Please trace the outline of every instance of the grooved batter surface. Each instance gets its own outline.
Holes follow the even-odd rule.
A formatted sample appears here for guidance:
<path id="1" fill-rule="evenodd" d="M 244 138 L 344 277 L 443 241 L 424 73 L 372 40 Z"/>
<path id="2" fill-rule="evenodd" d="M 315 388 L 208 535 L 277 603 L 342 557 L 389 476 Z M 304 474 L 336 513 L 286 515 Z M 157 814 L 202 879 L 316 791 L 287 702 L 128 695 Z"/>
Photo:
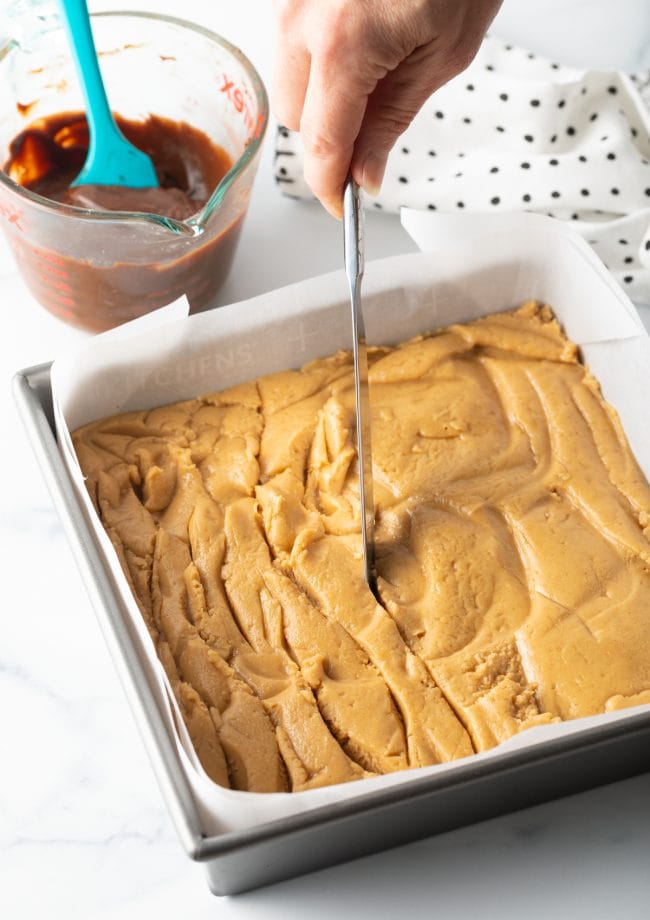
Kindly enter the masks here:
<path id="1" fill-rule="evenodd" d="M 73 441 L 93 500 L 124 568 L 205 770 L 219 784 L 256 791 L 300 790 L 457 758 L 489 748 L 528 727 L 650 702 L 650 491 L 615 416 L 548 309 L 529 303 L 516 312 L 495 315 L 370 354 L 380 606 L 363 582 L 351 356 L 345 353 L 186 402 L 102 420 L 76 431 Z"/>

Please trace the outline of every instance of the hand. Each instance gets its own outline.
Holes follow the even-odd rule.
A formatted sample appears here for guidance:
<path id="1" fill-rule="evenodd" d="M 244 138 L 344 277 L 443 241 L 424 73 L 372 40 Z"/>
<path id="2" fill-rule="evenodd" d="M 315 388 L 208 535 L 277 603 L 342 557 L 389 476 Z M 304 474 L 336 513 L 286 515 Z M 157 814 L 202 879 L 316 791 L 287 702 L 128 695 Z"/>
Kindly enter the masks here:
<path id="1" fill-rule="evenodd" d="M 282 124 L 301 133 L 305 153 L 304 170 L 307 183 L 331 214 L 341 217 L 343 187 L 350 169 L 355 180 L 372 195 L 379 191 L 389 151 L 431 94 L 466 67 L 474 57 L 488 27 L 501 4 L 501 0 L 275 0 L 276 48 L 273 100 L 274 113 Z"/>

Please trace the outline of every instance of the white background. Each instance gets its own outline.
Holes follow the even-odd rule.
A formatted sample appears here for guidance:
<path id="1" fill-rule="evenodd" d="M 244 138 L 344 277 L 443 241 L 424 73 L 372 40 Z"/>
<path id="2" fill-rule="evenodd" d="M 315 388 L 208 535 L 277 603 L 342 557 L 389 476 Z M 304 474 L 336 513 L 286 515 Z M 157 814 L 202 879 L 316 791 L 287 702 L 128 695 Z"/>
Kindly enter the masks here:
<path id="1" fill-rule="evenodd" d="M 225 918 L 275 920 L 303 917 L 421 918 L 572 918 L 646 920 L 650 915 L 650 774 L 235 898 L 218 900 L 209 894 L 200 867 L 189 862 L 175 835 L 54 511 L 24 437 L 8 389 L 13 371 L 52 358 L 83 336 L 39 309 L 24 288 L 0 239 L 0 364 L 3 437 L 0 453 L 2 594 L 0 657 L 0 915 L 11 920 L 26 918 Z M 316 206 L 282 198 L 272 180 L 273 137 L 270 131 L 235 266 L 218 302 L 235 301 L 341 265 L 341 229 Z M 650 0 L 506 0 L 493 31 L 565 63 L 632 70 L 650 67 Z M 269 85 L 272 55 L 272 0 L 202 0 L 138 2 L 133 7 L 176 14 L 207 25 L 243 48 Z M 371 213 L 366 228 L 368 259 L 415 249 L 395 217 Z M 103 2 L 90 8 L 120 8 L 127 4 Z"/>

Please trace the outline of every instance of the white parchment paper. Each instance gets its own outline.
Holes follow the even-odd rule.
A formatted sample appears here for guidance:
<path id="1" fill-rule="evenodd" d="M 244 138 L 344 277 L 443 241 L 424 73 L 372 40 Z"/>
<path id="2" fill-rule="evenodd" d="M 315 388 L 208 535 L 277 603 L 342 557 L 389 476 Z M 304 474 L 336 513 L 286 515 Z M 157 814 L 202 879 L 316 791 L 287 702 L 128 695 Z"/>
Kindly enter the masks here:
<path id="1" fill-rule="evenodd" d="M 384 788 L 456 769 L 460 761 L 299 793 L 260 794 L 226 790 L 211 782 L 200 766 L 115 553 L 91 504 L 71 443 L 70 432 L 88 422 L 118 412 L 149 408 L 224 388 L 260 375 L 292 367 L 352 344 L 346 279 L 342 270 L 210 312 L 188 317 L 185 299 L 92 340 L 83 347 L 58 359 L 52 367 L 52 383 L 58 438 L 63 457 L 116 584 L 129 631 L 195 797 L 205 833 L 211 835 L 245 828 Z M 362 295 L 370 344 L 394 344 L 426 330 L 514 307 L 531 297 L 549 303 L 600 382 L 605 396 L 618 411 L 639 464 L 650 479 L 650 427 L 647 423 L 645 391 L 650 377 L 650 341 L 634 308 L 587 245 L 569 228 L 548 218 L 523 214 L 465 218 L 406 211 L 401 220 L 424 252 L 367 264 Z M 630 718 L 648 706 L 529 730 L 498 747 L 472 758 L 474 763 L 610 721 Z"/>

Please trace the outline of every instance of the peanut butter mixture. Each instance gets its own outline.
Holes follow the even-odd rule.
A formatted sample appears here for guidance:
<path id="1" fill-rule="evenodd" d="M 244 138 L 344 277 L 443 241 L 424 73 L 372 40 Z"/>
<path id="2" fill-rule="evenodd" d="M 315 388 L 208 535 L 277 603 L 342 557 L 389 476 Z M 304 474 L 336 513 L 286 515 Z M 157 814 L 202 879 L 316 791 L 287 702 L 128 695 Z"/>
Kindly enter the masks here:
<path id="1" fill-rule="evenodd" d="M 371 353 L 371 392 L 380 605 L 363 582 L 352 366 L 347 352 L 182 403 L 105 419 L 76 431 L 74 442 L 92 499 L 121 561 L 200 758 L 211 779 L 224 786 L 260 792 L 301 790 L 458 758 L 485 750 L 529 727 L 650 702 L 650 491 L 616 418 L 548 308 L 530 303 L 513 313 L 498 314 Z"/>

